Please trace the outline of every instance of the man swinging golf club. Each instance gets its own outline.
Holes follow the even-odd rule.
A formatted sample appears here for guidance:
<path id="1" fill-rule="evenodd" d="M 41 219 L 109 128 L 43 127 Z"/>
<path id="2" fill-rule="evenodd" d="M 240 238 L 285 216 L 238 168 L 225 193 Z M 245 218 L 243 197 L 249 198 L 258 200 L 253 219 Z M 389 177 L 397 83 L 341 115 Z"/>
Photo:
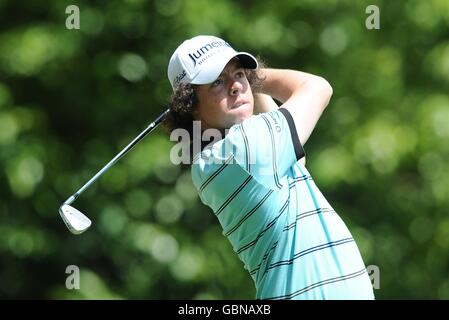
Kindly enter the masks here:
<path id="1" fill-rule="evenodd" d="M 168 65 L 168 75 L 173 91 L 165 124 L 169 130 L 186 129 L 192 140 L 202 137 L 192 136 L 194 121 L 199 121 L 202 131 L 214 129 L 223 135 L 192 156 L 191 175 L 202 202 L 212 209 L 223 229 L 223 233 L 228 239 L 254 281 L 257 299 L 374 299 L 372 286 L 356 243 L 344 223 L 317 187 L 305 166 L 305 154 L 303 148 L 332 95 L 332 88 L 326 80 L 318 76 L 298 71 L 263 68 L 250 53 L 237 52 L 224 40 L 211 36 L 198 36 L 183 42 L 174 52 Z M 283 103 L 279 108 L 271 97 Z"/>

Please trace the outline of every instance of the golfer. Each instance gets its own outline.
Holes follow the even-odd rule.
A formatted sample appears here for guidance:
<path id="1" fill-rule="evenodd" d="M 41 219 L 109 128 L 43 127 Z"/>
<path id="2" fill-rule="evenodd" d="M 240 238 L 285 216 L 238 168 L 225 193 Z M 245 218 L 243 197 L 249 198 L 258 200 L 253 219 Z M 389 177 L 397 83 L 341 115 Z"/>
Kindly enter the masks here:
<path id="1" fill-rule="evenodd" d="M 332 95 L 332 87 L 321 77 L 299 71 L 264 68 L 250 53 L 236 51 L 222 38 L 200 35 L 185 41 L 175 50 L 169 62 L 168 75 L 173 91 L 170 101 L 170 112 L 165 124 L 169 130 L 183 129 L 190 134 L 192 144 L 201 139 L 202 148 L 192 155 L 191 175 L 201 201 L 212 209 L 229 241 L 255 283 L 257 299 L 374 299 L 372 285 L 355 241 L 344 223 L 320 191 L 305 166 L 305 153 L 303 148 Z M 194 125 L 200 125 L 200 134 L 195 134 Z M 272 97 L 282 103 L 279 108 Z"/>

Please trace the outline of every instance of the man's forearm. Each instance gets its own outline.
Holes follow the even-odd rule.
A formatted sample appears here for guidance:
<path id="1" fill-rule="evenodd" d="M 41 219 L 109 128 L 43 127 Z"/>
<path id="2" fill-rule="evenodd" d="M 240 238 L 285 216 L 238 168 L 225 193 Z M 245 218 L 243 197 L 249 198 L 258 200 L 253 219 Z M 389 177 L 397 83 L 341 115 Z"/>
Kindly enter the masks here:
<path id="1" fill-rule="evenodd" d="M 306 84 L 313 82 L 326 82 L 323 78 L 315 75 L 299 71 L 282 69 L 272 69 L 268 68 L 259 70 L 259 75 L 265 79 L 263 83 L 262 92 L 274 98 L 283 103 L 287 101 L 293 94 L 298 94 L 307 89 Z"/>

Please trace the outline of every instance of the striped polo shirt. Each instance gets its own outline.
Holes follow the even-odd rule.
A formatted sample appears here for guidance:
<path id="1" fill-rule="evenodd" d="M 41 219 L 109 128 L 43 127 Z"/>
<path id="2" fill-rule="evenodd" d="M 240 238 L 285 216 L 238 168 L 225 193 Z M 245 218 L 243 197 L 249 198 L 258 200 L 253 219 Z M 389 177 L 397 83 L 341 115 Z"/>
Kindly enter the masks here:
<path id="1" fill-rule="evenodd" d="M 231 127 L 223 139 L 210 144 L 195 156 L 191 168 L 192 179 L 202 202 L 211 208 L 222 227 L 223 233 L 228 239 L 254 281 L 257 299 L 374 299 L 372 285 L 355 241 L 344 223 L 316 186 L 309 172 L 299 161 L 305 154 L 298 137 L 293 119 L 286 109 L 280 108 L 275 111 L 253 116 Z"/>

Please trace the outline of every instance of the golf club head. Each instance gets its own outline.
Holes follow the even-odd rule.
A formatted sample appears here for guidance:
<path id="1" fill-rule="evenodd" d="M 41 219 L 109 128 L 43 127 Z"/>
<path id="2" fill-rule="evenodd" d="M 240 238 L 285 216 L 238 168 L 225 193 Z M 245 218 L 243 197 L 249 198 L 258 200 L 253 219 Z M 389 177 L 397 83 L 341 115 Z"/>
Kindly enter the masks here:
<path id="1" fill-rule="evenodd" d="M 64 204 L 59 208 L 59 212 L 64 222 L 68 228 L 72 233 L 77 235 L 82 233 L 88 229 L 91 225 L 91 220 L 78 210 L 68 204 Z"/>

